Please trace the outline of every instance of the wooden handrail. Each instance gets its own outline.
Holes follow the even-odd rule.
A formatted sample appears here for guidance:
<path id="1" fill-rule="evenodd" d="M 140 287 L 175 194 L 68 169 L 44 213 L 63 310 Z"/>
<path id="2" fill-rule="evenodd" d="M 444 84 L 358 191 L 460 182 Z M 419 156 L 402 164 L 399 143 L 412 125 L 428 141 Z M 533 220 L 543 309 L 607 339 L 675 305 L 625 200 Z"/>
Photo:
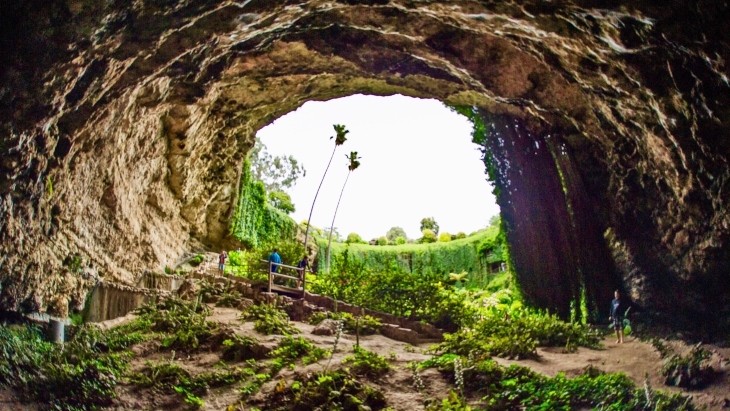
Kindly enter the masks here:
<path id="1" fill-rule="evenodd" d="M 271 293 L 273 282 L 274 275 L 275 276 L 291 279 L 297 281 L 301 281 L 302 287 L 302 296 L 304 296 L 304 292 L 306 289 L 306 275 L 301 275 L 296 277 L 278 273 L 272 271 L 272 266 L 275 265 L 279 267 L 287 268 L 295 270 L 300 273 L 305 272 L 313 273 L 313 271 L 283 264 L 279 263 L 274 263 L 268 260 L 261 259 L 260 262 L 268 263 L 269 267 L 268 284 L 268 293 Z"/>

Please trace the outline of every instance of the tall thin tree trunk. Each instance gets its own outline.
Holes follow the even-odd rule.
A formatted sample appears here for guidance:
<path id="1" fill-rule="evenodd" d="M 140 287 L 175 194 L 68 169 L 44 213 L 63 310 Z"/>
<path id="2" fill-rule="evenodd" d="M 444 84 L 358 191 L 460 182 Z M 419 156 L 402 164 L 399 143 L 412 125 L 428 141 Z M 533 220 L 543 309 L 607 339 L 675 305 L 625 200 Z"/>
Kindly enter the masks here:
<path id="1" fill-rule="evenodd" d="M 307 227 L 305 233 L 304 246 L 304 250 L 307 255 L 308 253 L 307 246 L 308 236 L 310 229 L 311 219 L 314 207 L 317 197 L 329 168 L 334 155 L 337 148 L 336 144 L 323 176 L 315 195 L 310 211 L 310 213 L 307 222 Z"/>
<path id="2" fill-rule="evenodd" d="M 334 225 L 336 216 L 344 190 L 352 170 L 349 170 L 345 182 L 343 185 L 333 217 L 332 224 L 331 222 L 330 229 L 329 238 L 326 253 L 326 272 L 329 273 L 330 267 L 330 248 L 332 239 L 332 235 L 334 230 Z"/>

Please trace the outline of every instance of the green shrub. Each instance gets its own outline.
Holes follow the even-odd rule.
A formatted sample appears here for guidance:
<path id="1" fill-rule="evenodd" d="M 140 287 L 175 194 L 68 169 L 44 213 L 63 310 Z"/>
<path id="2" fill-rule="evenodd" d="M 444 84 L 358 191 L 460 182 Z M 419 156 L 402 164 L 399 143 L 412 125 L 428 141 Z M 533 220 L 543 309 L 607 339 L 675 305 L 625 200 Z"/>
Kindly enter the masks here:
<path id="1" fill-rule="evenodd" d="M 552 315 L 523 308 L 514 302 L 512 307 L 501 308 L 497 295 L 491 297 L 495 307 L 481 311 L 479 318 L 471 324 L 451 334 L 446 334 L 442 343 L 436 347 L 435 351 L 441 353 L 452 353 L 475 358 L 487 358 L 493 355 L 511 358 L 535 357 L 537 345 L 563 347 L 572 345 L 596 348 L 600 346 L 600 334 L 588 327 L 575 323 L 567 323 Z"/>
<path id="2" fill-rule="evenodd" d="M 237 307 L 240 303 L 243 297 L 238 291 L 233 290 L 232 292 L 222 294 L 216 303 L 216 306 L 221 307 Z"/>
<path id="3" fill-rule="evenodd" d="M 225 367 L 221 370 L 193 375 L 172 360 L 158 363 L 152 363 L 148 361 L 142 371 L 129 375 L 129 381 L 133 384 L 145 388 L 151 388 L 164 394 L 179 393 L 186 403 L 199 408 L 205 404 L 200 397 L 206 395 L 211 387 L 213 388 L 232 385 L 255 374 L 250 369 Z"/>
<path id="4" fill-rule="evenodd" d="M 570 379 L 561 374 L 554 377 L 548 377 L 521 366 L 515 365 L 505 367 L 492 360 L 478 360 L 463 368 L 463 388 L 467 398 L 481 397 L 478 409 L 504 411 L 520 409 L 533 410 L 563 410 L 586 409 L 628 410 L 675 410 L 692 411 L 696 409 L 688 399 L 678 394 L 670 395 L 652 390 L 647 381 L 642 389 L 637 389 L 633 382 L 625 374 L 605 374 L 590 366 L 586 368 L 583 375 Z M 454 363 L 456 359 L 466 360 L 453 354 L 445 354 L 440 357 L 435 357 L 423 363 L 421 367 L 436 367 L 451 378 L 455 379 Z M 440 404 L 432 404 L 433 410 L 464 409 L 457 407 L 466 405 L 455 392 Z"/>
<path id="5" fill-rule="evenodd" d="M 452 241 L 452 235 L 446 232 L 442 232 L 438 237 L 438 241 L 441 242 L 448 242 Z"/>
<path id="6" fill-rule="evenodd" d="M 309 323 L 316 325 L 320 323 L 325 319 L 341 320 L 345 323 L 343 329 L 348 333 L 353 334 L 357 333 L 358 322 L 358 318 L 349 313 L 341 312 L 336 313 L 327 311 L 314 313 L 309 319 Z M 382 327 L 382 322 L 380 319 L 367 315 L 359 316 L 359 321 L 360 335 L 370 335 L 378 333 Z"/>
<path id="7" fill-rule="evenodd" d="M 422 232 L 422 237 L 419 241 L 419 243 L 427 244 L 428 243 L 433 243 L 437 241 L 437 236 L 435 232 L 433 230 L 429 229 L 424 229 Z"/>
<path id="8" fill-rule="evenodd" d="M 714 376 L 714 370 L 709 366 L 703 363 L 711 357 L 711 353 L 703 348 L 698 344 L 692 348 L 687 356 L 682 356 L 678 354 L 674 354 L 665 358 L 661 373 L 665 378 L 665 384 L 671 386 L 675 386 L 691 388 L 695 389 L 702 388 L 710 383 Z"/>
<path id="9" fill-rule="evenodd" d="M 357 375 L 366 376 L 371 378 L 380 377 L 389 371 L 391 367 L 386 358 L 363 348 L 356 346 L 354 349 L 354 354 L 346 357 L 342 360 L 343 364 L 352 364 L 351 369 Z"/>
<path id="10" fill-rule="evenodd" d="M 395 242 L 397 246 L 398 245 L 401 245 L 406 244 L 406 238 L 402 236 L 398 236 L 400 237 L 397 237 Z"/>
<path id="11" fill-rule="evenodd" d="M 165 333 L 160 344 L 162 348 L 186 351 L 198 349 L 201 344 L 207 343 L 217 328 L 218 324 L 205 320 L 210 311 L 205 304 L 199 304 L 195 301 L 190 302 L 175 298 L 168 298 L 155 303 L 151 303 L 138 308 L 137 312 L 140 316 L 140 320 L 147 322 L 153 331 Z"/>
<path id="12" fill-rule="evenodd" d="M 282 310 L 270 304 L 261 304 L 249 307 L 241 316 L 242 320 L 250 321 L 254 321 L 254 329 L 259 332 L 266 335 L 274 334 L 285 335 L 295 334 L 299 332 L 297 328 L 290 324 L 288 314 Z"/>
<path id="13" fill-rule="evenodd" d="M 440 402 L 434 402 L 430 404 L 426 407 L 426 411 L 471 411 L 472 409 L 467 403 L 459 394 L 452 390 L 449 393 L 447 398 L 445 398 Z"/>
<path id="14" fill-rule="evenodd" d="M 116 395 L 115 389 L 117 382 L 128 367 L 129 354 L 123 351 L 130 344 L 140 340 L 139 335 L 133 336 L 126 340 L 122 338 L 115 332 L 102 332 L 92 326 L 83 326 L 74 336 L 62 346 L 44 341 L 41 330 L 34 326 L 0 326 L 0 386 L 12 388 L 22 399 L 39 403 L 42 410 L 48 409 L 73 411 L 82 410 L 94 410 L 112 405 Z"/>
<path id="15" fill-rule="evenodd" d="M 383 393 L 360 382 L 345 372 L 339 370 L 326 373 L 307 374 L 292 382 L 290 386 L 282 385 L 281 389 L 276 389 L 263 407 L 261 411 L 270 411 L 286 409 L 299 410 L 337 410 L 350 411 L 371 410 L 376 411 L 383 410 L 386 404 Z"/>
<path id="16" fill-rule="evenodd" d="M 191 266 L 196 267 L 200 265 L 204 260 L 205 259 L 203 255 L 202 254 L 198 254 L 193 258 L 189 262 Z"/>
<path id="17" fill-rule="evenodd" d="M 281 340 L 276 349 L 272 351 L 268 356 L 272 358 L 271 367 L 271 374 L 274 375 L 282 368 L 294 364 L 296 360 L 301 358 L 304 364 L 310 364 L 316 362 L 330 354 L 328 350 L 321 349 L 302 337 L 295 337 L 287 336 Z"/>
<path id="18" fill-rule="evenodd" d="M 349 233 L 347 237 L 345 242 L 348 244 L 353 243 L 360 244 L 364 244 L 365 242 L 359 234 L 355 233 Z"/>
<path id="19" fill-rule="evenodd" d="M 457 239 L 463 239 L 467 237 L 467 235 L 463 232 L 458 232 L 454 237 L 455 241 Z"/>
<path id="20" fill-rule="evenodd" d="M 377 245 L 382 246 L 388 245 L 388 239 L 384 236 L 382 236 L 377 239 Z"/>
<path id="21" fill-rule="evenodd" d="M 235 334 L 221 342 L 222 350 L 222 359 L 228 361 L 236 361 L 234 362 L 260 358 L 262 350 L 259 350 L 260 343 L 257 339 L 250 337 L 245 337 Z"/>

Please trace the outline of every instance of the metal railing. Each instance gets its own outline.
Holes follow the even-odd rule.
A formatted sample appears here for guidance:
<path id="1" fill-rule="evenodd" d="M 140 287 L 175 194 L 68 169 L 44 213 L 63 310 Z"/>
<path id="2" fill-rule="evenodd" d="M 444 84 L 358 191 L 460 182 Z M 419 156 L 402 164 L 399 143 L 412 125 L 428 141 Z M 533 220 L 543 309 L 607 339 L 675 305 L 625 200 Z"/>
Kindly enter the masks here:
<path id="1" fill-rule="evenodd" d="M 279 263 L 274 263 L 270 261 L 261 259 L 260 261 L 268 264 L 268 292 L 271 293 L 273 284 L 274 277 L 279 277 L 294 280 L 301 284 L 302 295 L 304 295 L 304 291 L 306 290 L 306 272 L 312 273 L 311 270 L 304 269 L 297 267 L 292 266 Z M 277 266 L 277 268 L 285 268 L 295 270 L 298 274 L 298 276 L 293 276 L 279 273 L 273 271 L 273 266 Z"/>

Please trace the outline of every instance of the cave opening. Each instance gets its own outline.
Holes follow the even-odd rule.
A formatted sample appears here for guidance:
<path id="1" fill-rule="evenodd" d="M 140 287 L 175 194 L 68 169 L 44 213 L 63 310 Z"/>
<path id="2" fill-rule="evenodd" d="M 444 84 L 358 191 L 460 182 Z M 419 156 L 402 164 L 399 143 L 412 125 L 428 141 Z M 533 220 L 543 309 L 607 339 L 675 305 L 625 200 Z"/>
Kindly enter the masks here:
<path id="1" fill-rule="evenodd" d="M 500 213 L 484 170 L 481 147 L 471 142 L 472 123 L 437 100 L 418 99 L 399 95 L 379 96 L 355 95 L 322 102 L 308 102 L 298 109 L 281 117 L 257 132 L 257 136 L 267 153 L 276 160 L 294 157 L 296 166 L 306 170 L 288 190 L 295 208 L 291 215 L 295 221 L 306 221 L 310 207 L 332 150 L 333 124 L 344 124 L 348 130 L 347 141 L 336 153 L 314 210 L 311 224 L 323 228 L 330 227 L 341 189 L 348 173 L 347 154 L 355 150 L 362 163 L 347 184 L 347 192 L 337 212 L 336 233 L 343 237 L 354 231 L 367 241 L 383 236 L 392 227 L 402 227 L 410 240 L 421 237 L 419 222 L 424 217 L 433 217 L 439 223 L 442 233 L 472 233 L 487 226 L 491 218 Z M 266 186 L 278 188 L 272 177 Z M 285 177 L 283 166 L 278 176 L 281 182 Z"/>
<path id="2" fill-rule="evenodd" d="M 524 294 L 534 305 L 565 313 L 582 282 L 593 301 L 605 301 L 619 284 L 631 299 L 652 310 L 707 327 L 728 326 L 730 286 L 727 203 L 729 199 L 726 146 L 719 137 L 728 134 L 727 49 L 722 40 L 728 20 L 683 1 L 666 9 L 640 5 L 595 8 L 594 2 L 509 4 L 460 1 L 449 3 L 392 0 L 388 2 L 179 2 L 167 9 L 156 2 L 109 2 L 82 9 L 60 4 L 53 11 L 22 3 L 27 22 L 2 43 L 15 48 L 2 71 L 0 165 L 0 307 L 15 311 L 27 306 L 44 310 L 81 300 L 85 284 L 61 264 L 68 255 L 79 254 L 107 279 L 130 285 L 145 270 L 160 270 L 198 249 L 219 246 L 227 240 L 243 158 L 253 144 L 256 131 L 308 101 L 329 100 L 358 93 L 433 98 L 461 108 L 484 124 L 484 146 L 496 160 L 486 168 L 494 173 L 499 201 Z M 703 23 L 688 31 L 682 24 L 689 19 Z"/>

